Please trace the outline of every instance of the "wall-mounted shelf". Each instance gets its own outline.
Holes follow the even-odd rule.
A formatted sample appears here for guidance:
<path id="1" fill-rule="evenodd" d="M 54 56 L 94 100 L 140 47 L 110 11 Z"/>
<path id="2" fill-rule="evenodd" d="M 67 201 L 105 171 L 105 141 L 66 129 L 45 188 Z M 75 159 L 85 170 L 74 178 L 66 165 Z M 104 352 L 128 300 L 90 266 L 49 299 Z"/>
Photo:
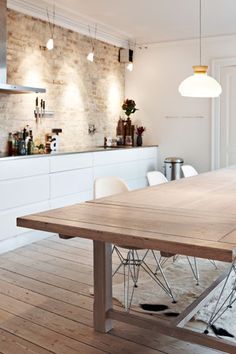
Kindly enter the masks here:
<path id="1" fill-rule="evenodd" d="M 38 114 L 36 110 L 34 110 L 35 119 L 36 118 L 50 118 L 54 117 L 54 111 L 46 111 L 42 113 L 40 111 Z"/>

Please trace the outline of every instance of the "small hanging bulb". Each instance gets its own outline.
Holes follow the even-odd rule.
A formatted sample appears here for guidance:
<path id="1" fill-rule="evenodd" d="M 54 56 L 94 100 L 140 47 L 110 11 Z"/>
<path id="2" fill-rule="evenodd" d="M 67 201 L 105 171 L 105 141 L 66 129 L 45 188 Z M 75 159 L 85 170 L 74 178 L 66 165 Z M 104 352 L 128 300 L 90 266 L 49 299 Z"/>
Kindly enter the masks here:
<path id="1" fill-rule="evenodd" d="M 53 38 L 49 38 L 49 40 L 47 42 L 46 46 L 48 50 L 52 50 L 54 47 L 54 42 Z"/>
<path id="2" fill-rule="evenodd" d="M 127 71 L 128 69 L 131 73 L 133 70 L 133 63 L 131 62 L 129 62 L 126 68 L 127 68 Z"/>
<path id="3" fill-rule="evenodd" d="M 87 56 L 87 60 L 91 62 L 95 61 L 94 60 L 94 51 L 91 51 Z"/>

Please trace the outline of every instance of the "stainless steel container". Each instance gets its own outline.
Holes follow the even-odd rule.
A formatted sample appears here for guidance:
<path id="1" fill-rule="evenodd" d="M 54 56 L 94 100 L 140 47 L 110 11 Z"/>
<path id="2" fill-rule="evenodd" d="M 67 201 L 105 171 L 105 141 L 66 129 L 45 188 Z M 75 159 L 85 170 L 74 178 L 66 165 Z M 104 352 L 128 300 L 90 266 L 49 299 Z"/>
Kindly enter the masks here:
<path id="1" fill-rule="evenodd" d="M 185 161 L 181 158 L 177 157 L 166 157 L 164 161 L 164 169 L 165 175 L 168 180 L 169 181 L 179 179 L 182 177 L 182 173 L 181 166 L 184 162 Z"/>

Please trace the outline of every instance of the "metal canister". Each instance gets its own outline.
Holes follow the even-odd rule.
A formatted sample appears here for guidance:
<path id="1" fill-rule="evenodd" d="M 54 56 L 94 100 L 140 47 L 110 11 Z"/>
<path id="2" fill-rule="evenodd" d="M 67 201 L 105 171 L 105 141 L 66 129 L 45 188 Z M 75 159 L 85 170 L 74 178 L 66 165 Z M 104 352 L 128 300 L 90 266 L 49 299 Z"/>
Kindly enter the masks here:
<path id="1" fill-rule="evenodd" d="M 182 158 L 176 157 L 166 157 L 164 161 L 164 169 L 165 175 L 168 180 L 169 181 L 179 179 L 183 176 L 182 175 L 181 165 L 183 165 L 184 161 Z"/>

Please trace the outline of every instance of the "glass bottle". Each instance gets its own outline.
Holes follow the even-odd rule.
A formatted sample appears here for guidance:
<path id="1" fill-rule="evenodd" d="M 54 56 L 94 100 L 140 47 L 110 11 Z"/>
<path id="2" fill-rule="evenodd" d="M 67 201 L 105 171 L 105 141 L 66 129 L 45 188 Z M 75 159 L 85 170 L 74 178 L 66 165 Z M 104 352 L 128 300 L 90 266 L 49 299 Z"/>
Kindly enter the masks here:
<path id="1" fill-rule="evenodd" d="M 21 155 L 26 155 L 26 151 L 27 153 L 26 148 L 25 141 L 23 137 L 24 133 L 20 133 L 19 137 L 18 146 L 18 154 Z"/>
<path id="2" fill-rule="evenodd" d="M 13 135 L 10 131 L 9 133 L 8 140 L 8 155 L 11 156 L 12 156 L 14 151 L 13 152 L 14 148 L 14 140 Z"/>
<path id="3" fill-rule="evenodd" d="M 30 130 L 29 133 L 29 137 L 27 145 L 27 151 L 28 155 L 30 155 L 34 154 L 34 143 L 33 139 L 32 130 Z"/>

